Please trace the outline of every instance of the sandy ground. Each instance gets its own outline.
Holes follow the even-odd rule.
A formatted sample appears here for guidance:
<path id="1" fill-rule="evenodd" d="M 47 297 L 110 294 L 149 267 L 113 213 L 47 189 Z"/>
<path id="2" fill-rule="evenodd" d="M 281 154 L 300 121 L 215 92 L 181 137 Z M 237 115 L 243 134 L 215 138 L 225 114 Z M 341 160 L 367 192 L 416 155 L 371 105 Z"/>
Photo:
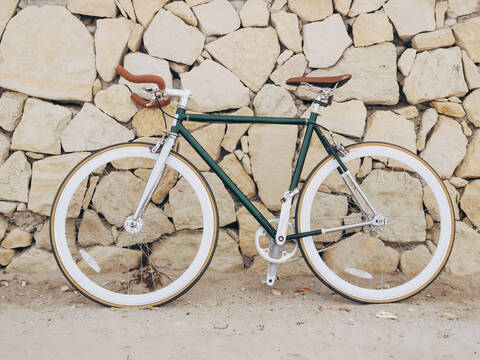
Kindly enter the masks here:
<path id="1" fill-rule="evenodd" d="M 272 289 L 260 284 L 259 279 L 240 274 L 222 275 L 207 272 L 203 279 L 185 295 L 174 302 L 160 308 L 131 310 L 105 308 L 86 299 L 73 290 L 61 291 L 67 282 L 57 273 L 48 277 L 0 274 L 0 359 L 123 359 L 127 360 L 148 359 L 403 359 L 480 359 L 480 278 L 464 279 L 460 282 L 442 275 L 432 286 L 413 298 L 398 304 L 376 305 L 359 305 L 334 294 L 313 277 L 298 277 L 281 280 Z M 382 311 L 386 311 L 398 316 L 395 320 L 379 318 L 375 315 Z M 296 289 L 305 287 L 311 290 L 300 294 Z"/>

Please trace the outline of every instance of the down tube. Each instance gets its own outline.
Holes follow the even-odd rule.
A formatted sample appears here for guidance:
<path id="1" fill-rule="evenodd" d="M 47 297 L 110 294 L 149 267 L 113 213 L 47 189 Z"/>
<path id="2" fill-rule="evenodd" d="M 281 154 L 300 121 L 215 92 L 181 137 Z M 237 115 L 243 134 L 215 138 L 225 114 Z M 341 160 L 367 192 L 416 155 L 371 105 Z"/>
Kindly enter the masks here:
<path id="1" fill-rule="evenodd" d="M 210 167 L 224 183 L 229 188 L 252 215 L 273 239 L 276 235 L 276 231 L 268 221 L 248 199 L 232 180 L 228 176 L 211 157 L 182 124 L 179 127 L 179 132 Z"/>

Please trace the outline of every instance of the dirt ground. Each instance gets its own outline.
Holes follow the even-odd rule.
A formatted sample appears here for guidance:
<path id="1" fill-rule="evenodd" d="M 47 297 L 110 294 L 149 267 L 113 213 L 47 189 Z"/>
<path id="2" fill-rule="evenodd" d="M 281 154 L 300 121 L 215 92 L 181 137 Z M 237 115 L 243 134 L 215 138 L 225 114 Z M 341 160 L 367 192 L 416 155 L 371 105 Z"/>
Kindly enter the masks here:
<path id="1" fill-rule="evenodd" d="M 131 310 L 105 308 L 88 300 L 73 290 L 64 291 L 66 282 L 60 274 L 45 276 L 12 275 L 0 274 L 0 359 L 120 359 L 124 360 L 151 359 L 327 359 L 480 359 L 480 278 L 456 280 L 443 275 L 421 294 L 401 303 L 382 305 L 362 305 L 351 302 L 333 293 L 313 277 L 298 277 L 277 281 L 273 290 L 260 283 L 260 279 L 241 274 L 220 275 L 208 271 L 203 279 L 185 295 L 174 302 L 159 308 Z M 376 317 L 382 311 L 391 313 L 399 318 L 393 320 Z M 311 291 L 298 293 L 297 288 L 306 288 Z"/>

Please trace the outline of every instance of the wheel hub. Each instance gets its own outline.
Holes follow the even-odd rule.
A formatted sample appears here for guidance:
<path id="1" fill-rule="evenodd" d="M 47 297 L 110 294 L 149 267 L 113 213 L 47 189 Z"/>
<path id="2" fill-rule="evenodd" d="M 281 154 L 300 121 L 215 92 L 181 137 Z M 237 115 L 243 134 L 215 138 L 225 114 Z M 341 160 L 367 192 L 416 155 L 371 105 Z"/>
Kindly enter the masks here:
<path id="1" fill-rule="evenodd" d="M 372 220 L 371 229 L 375 231 L 383 231 L 388 222 L 387 218 L 383 215 L 382 214 L 378 214 L 374 216 Z"/>
<path id="2" fill-rule="evenodd" d="M 141 218 L 135 219 L 134 219 L 133 215 L 128 217 L 127 217 L 125 221 L 124 226 L 125 231 L 126 231 L 131 234 L 136 234 L 140 232 L 143 228 L 144 227 L 144 223 Z"/>

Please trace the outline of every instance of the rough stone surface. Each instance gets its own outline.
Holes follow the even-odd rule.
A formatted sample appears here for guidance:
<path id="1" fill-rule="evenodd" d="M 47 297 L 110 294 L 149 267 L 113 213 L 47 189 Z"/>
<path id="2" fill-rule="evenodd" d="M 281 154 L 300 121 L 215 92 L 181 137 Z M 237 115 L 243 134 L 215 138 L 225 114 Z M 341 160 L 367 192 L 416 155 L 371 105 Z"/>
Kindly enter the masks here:
<path id="1" fill-rule="evenodd" d="M 297 113 L 297 109 L 293 100 L 288 91 L 281 87 L 269 84 L 265 84 L 257 94 L 253 102 L 256 116 L 268 116 L 291 117 L 295 117 Z"/>
<path id="2" fill-rule="evenodd" d="M 444 26 L 445 16 L 446 12 L 448 8 L 448 2 L 446 1 L 438 1 L 435 6 L 435 10 L 436 28 L 439 29 L 443 27 Z"/>
<path id="3" fill-rule="evenodd" d="M 30 193 L 28 200 L 28 209 L 42 215 L 49 216 L 53 200 L 60 185 L 63 180 L 72 168 L 81 160 L 90 154 L 81 152 L 77 153 L 50 157 L 34 162 L 32 170 L 32 179 Z M 78 192 L 74 194 L 69 209 L 67 217 L 75 217 L 79 214 L 83 197 L 87 185 L 84 181 L 79 187 Z"/>
<path id="4" fill-rule="evenodd" d="M 448 16 L 452 18 L 456 18 L 464 15 L 468 15 L 472 13 L 480 10 L 480 2 L 477 0 L 448 0 L 448 13 L 447 11 Z"/>
<path id="5" fill-rule="evenodd" d="M 465 116 L 466 114 L 464 109 L 462 105 L 460 104 L 449 102 L 439 101 L 435 101 L 430 103 L 430 106 L 436 110 L 440 114 L 453 117 L 457 117 L 461 118 Z"/>
<path id="6" fill-rule="evenodd" d="M 146 28 L 155 15 L 169 0 L 132 0 L 134 7 L 136 16 L 138 21 L 142 24 L 144 28 Z M 191 6 L 193 5 L 188 4 Z"/>
<path id="7" fill-rule="evenodd" d="M 434 31 L 436 28 L 435 15 L 435 1 L 429 0 L 389 0 L 384 6 L 384 10 L 396 28 L 398 34 L 402 40 L 408 40 L 413 36 L 421 32 L 430 31 Z"/>
<path id="8" fill-rule="evenodd" d="M 67 8 L 70 12 L 84 15 L 100 17 L 109 17 L 114 18 L 117 14 L 117 7 L 114 0 L 68 0 L 67 4 Z"/>
<path id="9" fill-rule="evenodd" d="M 218 160 L 221 152 L 221 143 L 225 133 L 225 124 L 213 124 L 204 127 L 193 132 L 193 135 L 196 139 L 214 160 Z M 180 139 L 179 152 L 189 160 L 201 171 L 208 171 L 209 167 L 186 141 L 185 139 Z"/>
<path id="10" fill-rule="evenodd" d="M 428 213 L 434 221 L 440 221 L 439 209 L 438 208 L 437 203 L 435 199 L 432 191 L 430 187 L 424 187 L 424 195 L 423 200 Z M 454 212 L 455 219 L 459 221 L 459 210 L 458 206 L 459 198 L 459 194 L 455 187 L 451 184 L 448 181 L 444 180 L 444 184 L 451 198 Z"/>
<path id="11" fill-rule="evenodd" d="M 0 167 L 0 200 L 20 201 L 25 203 L 28 202 L 29 190 L 29 185 L 31 173 L 31 167 L 23 152 L 17 151 L 12 154 Z"/>
<path id="12" fill-rule="evenodd" d="M 415 49 L 408 49 L 403 52 L 398 61 L 398 67 L 401 72 L 404 76 L 408 76 L 413 66 L 417 52 Z"/>
<path id="13" fill-rule="evenodd" d="M 0 166 L 5 162 L 8 157 L 11 142 L 9 137 L 1 132 L 0 133 Z"/>
<path id="14" fill-rule="evenodd" d="M 117 85 L 113 85 L 108 88 L 97 93 L 94 100 L 97 108 L 121 122 L 127 122 L 136 114 L 137 108 L 130 96 L 130 92 L 126 86 L 118 84 Z"/>
<path id="15" fill-rule="evenodd" d="M 197 19 L 192 11 L 188 5 L 183 1 L 174 1 L 164 6 L 164 8 L 180 18 L 186 23 L 189 25 L 193 26 L 197 26 L 199 24 L 198 23 Z"/>
<path id="16" fill-rule="evenodd" d="M 242 254 L 250 258 L 258 254 L 255 246 L 254 241 L 255 233 L 259 226 L 257 221 L 253 217 L 243 205 L 236 213 L 238 221 L 239 227 L 239 242 Z M 252 202 L 254 205 L 266 219 L 270 219 L 275 216 L 261 203 L 257 201 Z"/>
<path id="17" fill-rule="evenodd" d="M 11 261 L 15 255 L 15 251 L 13 250 L 0 248 L 0 266 L 5 266 L 9 265 Z"/>
<path id="18" fill-rule="evenodd" d="M 258 194 L 263 203 L 271 210 L 280 210 L 281 206 L 280 200 L 284 193 L 289 188 L 292 171 L 292 162 L 296 144 L 297 135 L 297 131 L 296 127 L 285 125 L 257 125 L 250 126 L 249 133 L 249 149 L 253 176 L 258 188 Z M 272 154 L 275 154 L 275 161 L 272 161 Z"/>
<path id="19" fill-rule="evenodd" d="M 245 133 L 247 131 L 251 124 L 247 123 L 248 124 L 235 124 L 229 123 L 227 125 L 227 129 L 224 137 L 222 141 L 221 145 L 226 151 L 232 152 L 235 150 L 240 139 Z M 250 108 L 244 107 L 232 113 L 231 115 L 242 116 L 253 116 L 253 112 Z"/>
<path id="20" fill-rule="evenodd" d="M 333 0 L 335 10 L 341 14 L 341 15 L 346 16 L 348 13 L 349 12 L 352 1 L 353 0 Z"/>
<path id="21" fill-rule="evenodd" d="M 287 48 L 291 50 L 296 53 L 302 52 L 302 37 L 301 39 L 298 23 L 298 19 L 297 15 L 283 11 L 282 11 L 272 14 L 271 20 L 273 27 L 276 29 L 280 42 Z"/>
<path id="22" fill-rule="evenodd" d="M 198 66 L 194 68 L 189 72 L 181 74 L 182 87 L 192 91 L 192 95 L 188 104 L 190 110 L 200 112 L 208 112 L 239 108 L 244 106 L 248 106 L 250 102 L 249 91 L 232 72 L 221 65 L 211 60 L 206 60 Z M 228 97 L 224 95 L 228 93 Z"/>
<path id="23" fill-rule="evenodd" d="M 4 236 L 6 231 L 7 231 L 9 225 L 8 223 L 3 216 L 0 216 L 0 241 L 2 240 Z"/>
<path id="24" fill-rule="evenodd" d="M 368 46 L 379 43 L 382 43 L 386 41 L 393 41 L 394 38 L 393 33 L 393 28 L 387 16 L 383 13 L 365 14 L 361 13 L 353 25 L 353 33 L 354 43 L 356 47 L 363 46 Z"/>
<path id="25" fill-rule="evenodd" d="M 336 64 L 344 52 L 352 43 L 352 41 L 347 32 L 341 17 L 339 14 L 335 14 L 324 20 L 319 22 L 306 24 L 303 29 L 304 39 L 304 51 L 305 55 L 309 61 L 309 67 L 314 68 L 327 68 Z"/>
<path id="26" fill-rule="evenodd" d="M 400 256 L 396 250 L 387 246 L 380 240 L 363 233 L 356 233 L 356 234 L 343 240 L 336 246 L 326 250 L 323 254 L 323 259 L 329 268 L 340 274 L 345 274 L 345 269 L 350 268 L 359 269 L 371 274 L 393 274 L 398 265 Z"/>
<path id="27" fill-rule="evenodd" d="M 23 94 L 9 91 L 5 91 L 0 98 L 0 125 L 4 130 L 11 131 L 15 129 L 19 122 L 21 118 L 23 109 L 27 96 Z"/>
<path id="28" fill-rule="evenodd" d="M 295 90 L 297 86 L 287 85 L 286 80 L 293 77 L 303 76 L 304 73 L 307 66 L 307 60 L 303 54 L 296 54 L 288 60 L 282 65 L 277 67 L 277 69 L 272 73 L 270 77 L 273 82 L 277 85 L 281 86 L 288 90 Z"/>
<path id="29" fill-rule="evenodd" d="M 163 235 L 174 232 L 175 230 L 174 226 L 160 209 L 152 204 L 149 204 L 146 209 L 142 217 L 145 225 L 141 232 L 137 234 L 132 234 L 122 231 L 119 235 L 116 245 L 122 247 L 128 247 L 136 244 L 149 243 L 153 242 Z"/>
<path id="30" fill-rule="evenodd" d="M 15 17 L 11 19 L 4 33 L 0 47 L 0 87 L 17 91 L 33 96 L 49 99 L 69 101 L 92 101 L 92 87 L 96 77 L 94 45 L 92 37 L 83 24 L 63 7 L 46 5 L 42 7 L 30 6 L 19 12 Z"/>
<path id="31" fill-rule="evenodd" d="M 397 58 L 395 46 L 390 43 L 385 43 L 363 48 L 357 48 L 351 47 L 345 51 L 342 59 L 334 66 L 328 69 L 317 70 L 310 73 L 309 76 L 335 76 L 339 74 L 353 74 L 352 79 L 345 85 L 335 91 L 335 99 L 340 102 L 353 99 L 361 100 L 368 104 L 373 104 L 394 105 L 398 103 L 399 97 L 399 89 L 397 81 L 397 68 L 396 64 Z M 311 91 L 308 87 L 303 86 L 299 86 L 296 93 L 301 99 L 315 99 L 316 93 Z"/>
<path id="32" fill-rule="evenodd" d="M 219 165 L 225 172 L 248 198 L 253 198 L 256 194 L 256 189 L 255 184 L 251 178 L 246 172 L 243 168 L 241 163 L 237 159 L 235 155 L 231 153 L 225 156 L 219 164 Z"/>
<path id="33" fill-rule="evenodd" d="M 431 50 L 441 47 L 447 47 L 451 46 L 455 44 L 455 39 L 452 30 L 449 28 L 444 28 L 431 32 L 418 34 L 413 37 L 412 42 L 412 47 L 418 51 L 422 51 Z"/>
<path id="34" fill-rule="evenodd" d="M 474 62 L 473 62 L 465 51 L 462 51 L 462 59 L 464 71 L 465 79 L 467 83 L 470 90 L 480 88 L 480 69 L 478 69 Z"/>
<path id="35" fill-rule="evenodd" d="M 110 82 L 115 78 L 116 74 L 115 69 L 120 63 L 127 50 L 127 44 L 134 27 L 132 23 L 125 18 L 119 18 L 115 19 L 102 19 L 97 21 L 97 28 L 95 34 L 96 67 L 101 78 L 106 82 Z"/>
<path id="36" fill-rule="evenodd" d="M 11 263 L 7 268 L 7 272 L 12 273 L 23 273 L 36 274 L 54 272 L 58 272 L 59 268 L 53 256 L 50 252 L 40 249 L 33 247 L 22 253 L 18 256 L 12 259 Z"/>
<path id="37" fill-rule="evenodd" d="M 327 228 L 340 226 L 343 225 L 344 219 L 347 215 L 348 209 L 348 202 L 347 197 L 341 195 L 327 194 L 320 191 L 316 193 L 311 211 L 310 221 L 311 219 L 311 229 Z M 313 237 L 315 242 L 334 242 L 342 238 L 342 232 L 335 232 L 329 234 L 321 235 Z"/>
<path id="38" fill-rule="evenodd" d="M 258 91 L 267 80 L 280 53 L 280 48 L 275 30 L 271 28 L 244 28 L 227 35 L 206 45 L 206 49 L 217 61 L 221 63 L 239 77 L 239 79 L 253 91 Z"/>
<path id="39" fill-rule="evenodd" d="M 13 215 L 13 213 L 17 206 L 17 203 L 13 202 L 4 201 L 0 201 L 0 213 L 1 213 L 9 217 Z"/>
<path id="40" fill-rule="evenodd" d="M 463 96 L 468 92 L 468 88 L 465 82 L 461 60 L 461 50 L 457 47 L 446 49 L 437 49 L 430 52 L 423 52 L 417 55 L 414 64 L 410 73 L 405 79 L 403 90 L 407 98 L 408 102 L 415 105 L 427 101 L 450 96 Z"/>
<path id="41" fill-rule="evenodd" d="M 304 22 L 308 22 L 321 20 L 326 18 L 333 13 L 333 6 L 331 0 L 288 0 L 288 8 L 293 12 L 297 14 Z"/>
<path id="42" fill-rule="evenodd" d="M 35 242 L 35 247 L 47 250 L 52 251 L 50 239 L 49 224 L 48 220 L 40 227 L 42 228 L 37 227 L 37 231 L 33 235 Z M 73 254 L 77 251 L 76 238 L 77 231 L 75 223 L 76 221 L 72 219 L 68 219 L 66 223 L 66 230 L 67 242 L 70 250 Z"/>
<path id="43" fill-rule="evenodd" d="M 88 250 L 88 254 L 92 257 L 101 269 L 101 273 L 118 272 L 125 272 L 137 268 L 140 264 L 142 257 L 142 251 L 138 250 L 126 249 L 114 246 L 96 246 Z M 96 273 L 83 259 L 78 264 L 80 270 L 86 274 Z"/>
<path id="44" fill-rule="evenodd" d="M 269 23 L 270 13 L 267 6 L 267 2 L 260 0 L 247 0 L 242 8 L 240 12 L 240 16 L 243 27 L 248 27 L 252 26 L 263 27 L 268 26 Z"/>
<path id="45" fill-rule="evenodd" d="M 2 35 L 5 28 L 5 27 L 10 19 L 14 14 L 16 9 L 19 2 L 19 0 L 5 0 L 2 5 L 0 9 L 0 39 Z"/>
<path id="46" fill-rule="evenodd" d="M 399 145 L 415 153 L 416 153 L 416 142 L 415 125 L 413 121 L 405 119 L 403 116 L 395 114 L 389 111 L 377 111 L 369 117 L 367 124 L 364 141 L 382 141 Z"/>
<path id="47" fill-rule="evenodd" d="M 280 54 L 280 55 L 277 59 L 277 61 L 276 61 L 278 65 L 282 65 L 294 54 L 293 51 L 286 49 Z"/>
<path id="48" fill-rule="evenodd" d="M 164 168 L 164 172 L 160 181 L 152 196 L 152 201 L 157 204 L 161 204 L 164 200 L 173 186 L 174 186 L 177 181 L 179 172 L 168 166 Z M 146 182 L 147 182 L 151 174 L 151 169 L 138 168 L 140 169 L 135 170 L 134 174 L 139 177 Z"/>
<path id="49" fill-rule="evenodd" d="M 455 36 L 456 42 L 461 48 L 465 50 L 473 62 L 477 63 L 480 62 L 480 17 L 476 17 L 463 22 L 458 24 L 453 27 L 453 32 Z"/>
<path id="50" fill-rule="evenodd" d="M 144 45 L 150 55 L 160 58 L 171 60 L 183 64 L 192 65 L 203 50 L 205 40 L 205 36 L 197 29 L 184 23 L 182 20 L 166 10 L 161 9 L 154 18 L 144 34 Z M 158 34 L 171 34 L 168 36 L 158 36 Z"/>
<path id="51" fill-rule="evenodd" d="M 192 8 L 198 20 L 199 28 L 206 36 L 215 35 L 224 35 L 232 32 L 238 29 L 241 23 L 239 16 L 230 2 L 226 0 L 213 0 L 205 4 L 198 6 Z"/>
<path id="52" fill-rule="evenodd" d="M 461 196 L 460 205 L 462 209 L 465 213 L 470 221 L 476 228 L 480 228 L 480 180 L 476 180 L 471 182 L 466 186 L 462 198 Z"/>
<path id="53" fill-rule="evenodd" d="M 405 274 L 408 278 L 412 278 L 419 274 L 426 266 L 433 256 L 425 245 L 419 245 L 412 249 L 403 252 L 400 258 L 400 268 L 403 274 Z"/>
<path id="54" fill-rule="evenodd" d="M 235 206 L 234 202 L 231 196 L 226 189 L 223 183 L 217 175 L 213 173 L 209 172 L 201 173 L 205 178 L 210 186 L 214 195 L 218 207 L 220 226 L 222 227 L 230 224 L 236 221 Z"/>
<path id="55" fill-rule="evenodd" d="M 423 191 L 422 186 L 419 180 L 413 177 L 406 172 L 394 172 L 387 170 L 374 169 L 365 179 L 362 184 L 362 188 L 368 198 L 375 199 L 375 207 L 378 212 L 389 215 L 387 230 L 377 234 L 378 238 L 385 241 L 400 243 L 420 242 L 424 242 L 426 238 L 426 222 L 424 214 L 423 201 Z M 404 217 L 407 212 L 409 217 Z"/>
<path id="56" fill-rule="evenodd" d="M 10 249 L 22 248 L 30 246 L 32 242 L 32 234 L 28 232 L 24 231 L 19 228 L 15 228 L 5 236 L 4 240 L 0 243 L 3 248 Z"/>
<path id="57" fill-rule="evenodd" d="M 350 17 L 354 17 L 360 14 L 364 13 L 368 13 L 376 10 L 383 6 L 386 0 L 354 0 L 349 12 L 348 11 L 348 16 Z"/>
<path id="58" fill-rule="evenodd" d="M 397 108 L 399 109 L 394 109 L 393 112 L 404 117 L 408 119 L 412 119 L 418 117 L 419 113 L 417 108 L 414 106 L 405 106 L 407 107 Z"/>
<path id="59" fill-rule="evenodd" d="M 113 244 L 114 239 L 110 228 L 101 220 L 96 211 L 88 209 L 84 211 L 82 219 L 79 225 L 78 236 L 77 240 L 79 245 L 86 247 L 94 245 L 98 245 L 107 246 Z"/>
<path id="60" fill-rule="evenodd" d="M 435 109 L 428 108 L 423 114 L 422 119 L 420 124 L 420 128 L 417 135 L 417 148 L 420 152 L 425 149 L 426 138 L 431 129 L 434 127 L 437 122 L 438 118 L 438 114 Z"/>
<path id="61" fill-rule="evenodd" d="M 127 54 L 124 58 L 123 66 L 124 66 L 126 70 L 136 75 L 154 75 L 162 77 L 165 81 L 167 87 L 172 88 L 172 75 L 170 71 L 168 61 L 160 59 L 139 52 Z M 143 87 L 148 87 L 154 84 L 138 84 L 132 83 L 120 77 L 119 83 L 126 84 L 134 92 L 139 93 L 143 92 Z"/>
<path id="62" fill-rule="evenodd" d="M 450 178 L 456 168 L 460 163 L 466 154 L 467 139 L 463 133 L 461 126 L 458 122 L 444 116 L 440 116 L 431 136 L 424 149 L 421 154 L 422 158 L 433 167 L 442 178 Z"/>
<path id="63" fill-rule="evenodd" d="M 463 105 L 466 111 L 468 118 L 469 122 L 476 126 L 476 127 L 480 127 L 480 89 L 477 89 L 468 95 L 464 101 Z"/>
<path id="64" fill-rule="evenodd" d="M 470 227 L 463 222 L 457 221 L 456 223 L 455 240 L 453 249 L 446 266 L 447 273 L 458 276 L 466 276 L 480 273 L 480 234 L 475 230 Z"/>
<path id="65" fill-rule="evenodd" d="M 135 130 L 137 137 L 159 136 L 163 134 L 165 127 L 160 109 L 152 109 L 144 108 L 139 111 L 134 117 L 132 121 L 132 128 Z M 173 114 L 178 106 L 178 102 L 172 101 L 169 105 L 163 108 L 166 113 Z M 166 117 L 167 123 L 167 128 L 171 127 L 172 120 L 170 117 Z"/>
<path id="66" fill-rule="evenodd" d="M 73 118 L 62 134 L 61 139 L 63 149 L 68 152 L 77 151 L 96 150 L 116 143 L 129 141 L 134 138 L 133 132 L 124 127 L 89 103 L 86 103 L 83 107 L 81 112 Z"/>
<path id="67" fill-rule="evenodd" d="M 22 119 L 13 134 L 11 148 L 13 150 L 22 150 L 50 154 L 61 154 L 60 136 L 65 128 L 71 120 L 72 112 L 67 108 L 36 99 L 31 98 L 26 101 Z"/>

